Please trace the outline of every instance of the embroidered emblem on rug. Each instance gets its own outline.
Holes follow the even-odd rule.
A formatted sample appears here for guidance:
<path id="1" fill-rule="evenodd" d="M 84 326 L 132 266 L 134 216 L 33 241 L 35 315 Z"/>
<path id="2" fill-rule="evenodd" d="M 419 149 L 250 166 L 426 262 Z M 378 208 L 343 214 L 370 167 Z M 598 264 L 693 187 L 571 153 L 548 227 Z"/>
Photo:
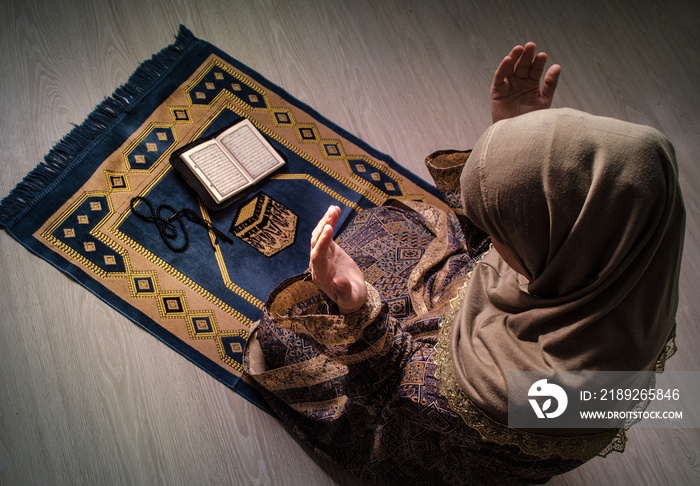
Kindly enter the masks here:
<path id="1" fill-rule="evenodd" d="M 230 231 L 238 237 L 266 256 L 271 257 L 293 244 L 296 236 L 298 217 L 290 210 L 264 193 L 259 192 L 248 201 L 242 205 L 237 214 L 233 225 Z"/>

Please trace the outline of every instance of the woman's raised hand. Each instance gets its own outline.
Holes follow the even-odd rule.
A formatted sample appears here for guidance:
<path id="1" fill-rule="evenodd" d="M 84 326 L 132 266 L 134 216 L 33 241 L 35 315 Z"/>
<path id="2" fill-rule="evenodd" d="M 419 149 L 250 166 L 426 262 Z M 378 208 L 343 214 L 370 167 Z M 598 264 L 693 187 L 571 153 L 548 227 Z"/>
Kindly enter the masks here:
<path id="1" fill-rule="evenodd" d="M 309 265 L 314 283 L 337 304 L 342 314 L 349 314 L 360 309 L 367 299 L 367 290 L 364 277 L 361 270 L 348 254 L 332 240 L 333 232 L 341 212 L 340 208 L 331 205 L 312 233 L 310 259 Z"/>
<path id="2" fill-rule="evenodd" d="M 541 109 L 550 108 L 561 71 L 561 67 L 557 64 L 551 66 L 547 71 L 544 77 L 544 82 L 541 88 L 541 79 L 548 56 L 544 52 L 536 53 L 536 43 L 530 42 L 523 46 L 515 46 L 508 55 L 501 62 L 496 71 L 491 88 L 491 102 L 493 122 Z"/>

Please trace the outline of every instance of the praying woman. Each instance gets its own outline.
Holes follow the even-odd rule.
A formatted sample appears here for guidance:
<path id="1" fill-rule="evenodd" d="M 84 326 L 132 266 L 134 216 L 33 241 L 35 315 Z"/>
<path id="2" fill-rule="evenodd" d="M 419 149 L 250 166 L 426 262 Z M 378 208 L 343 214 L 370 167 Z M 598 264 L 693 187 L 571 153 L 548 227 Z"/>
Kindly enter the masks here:
<path id="1" fill-rule="evenodd" d="M 323 457 L 368 482 L 379 484 L 538 484 L 573 469 L 596 456 L 624 450 L 625 429 L 564 429 L 532 431 L 508 427 L 508 371 L 659 370 L 675 349 L 674 338 L 685 215 L 673 147 L 656 129 L 567 109 L 550 108 L 561 70 L 556 64 L 544 72 L 547 56 L 532 43 L 514 47 L 498 66 L 491 89 L 492 124 L 470 151 L 440 151 L 429 156 L 425 163 L 451 212 L 405 199 L 361 212 L 333 239 L 341 209 L 332 205 L 311 235 L 309 270 L 280 284 L 270 296 L 245 352 L 245 369 L 260 386 L 272 410 L 302 442 Z"/>

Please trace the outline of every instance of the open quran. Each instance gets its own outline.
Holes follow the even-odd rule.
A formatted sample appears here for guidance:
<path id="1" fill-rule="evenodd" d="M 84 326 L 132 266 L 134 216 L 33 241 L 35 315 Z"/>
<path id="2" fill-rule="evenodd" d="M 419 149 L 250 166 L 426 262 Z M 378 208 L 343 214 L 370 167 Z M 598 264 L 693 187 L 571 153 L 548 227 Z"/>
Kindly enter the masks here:
<path id="1" fill-rule="evenodd" d="M 211 209 L 221 209 L 235 200 L 235 196 L 259 182 L 286 163 L 284 157 L 268 142 L 260 131 L 247 119 L 242 119 L 225 129 L 205 138 L 191 143 L 173 153 L 169 161 L 196 192 L 205 205 Z"/>

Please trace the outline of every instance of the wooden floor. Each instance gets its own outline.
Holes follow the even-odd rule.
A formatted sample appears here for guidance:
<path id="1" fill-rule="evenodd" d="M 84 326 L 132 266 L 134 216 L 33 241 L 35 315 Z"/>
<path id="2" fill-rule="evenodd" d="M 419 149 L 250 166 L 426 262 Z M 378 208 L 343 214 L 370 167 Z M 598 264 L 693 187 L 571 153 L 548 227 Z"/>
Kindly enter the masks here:
<path id="1" fill-rule="evenodd" d="M 0 196 L 5 196 L 63 135 L 76 125 L 144 60 L 172 41 L 180 23 L 282 86 L 329 118 L 427 179 L 422 159 L 437 148 L 469 148 L 490 122 L 488 89 L 495 66 L 514 44 L 533 40 L 564 68 L 555 104 L 651 125 L 665 132 L 676 146 L 688 216 L 678 323 L 679 353 L 668 363 L 671 370 L 700 370 L 700 210 L 700 1 L 580 1 L 341 1 L 87 0 L 4 0 L 0 6 L 0 45 L 3 61 L 0 71 Z M 139 328 L 0 231 L 0 485 L 133 485 L 320 485 L 357 483 L 314 459 L 279 424 Z M 601 484 L 700 484 L 700 432 L 695 429 L 632 429 L 626 453 L 597 459 L 550 483 L 558 485 Z"/>

